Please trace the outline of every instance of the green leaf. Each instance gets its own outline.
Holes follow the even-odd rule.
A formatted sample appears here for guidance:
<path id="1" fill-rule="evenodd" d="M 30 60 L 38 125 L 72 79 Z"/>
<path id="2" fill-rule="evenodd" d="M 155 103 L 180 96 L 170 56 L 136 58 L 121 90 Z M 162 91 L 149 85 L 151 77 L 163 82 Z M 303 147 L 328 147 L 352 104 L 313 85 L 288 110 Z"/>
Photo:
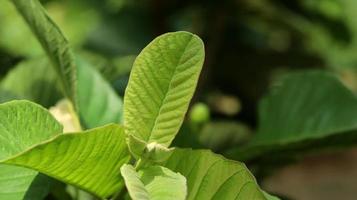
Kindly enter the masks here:
<path id="1" fill-rule="evenodd" d="M 19 154 L 2 161 L 2 163 L 10 164 L 27 167 L 41 172 L 47 175 L 76 186 L 88 191 L 102 198 L 108 197 L 116 192 L 124 185 L 120 173 L 120 167 L 129 161 L 130 157 L 125 141 L 125 136 L 123 128 L 117 125 L 113 124 L 79 133 L 73 133 L 63 134 L 35 146 Z"/>
<path id="2" fill-rule="evenodd" d="M 82 118 L 84 125 L 88 128 L 92 128 L 104 125 L 110 123 L 117 123 L 121 122 L 122 110 L 122 101 L 108 83 L 97 70 L 92 67 L 89 63 L 83 60 L 78 60 L 78 100 L 79 112 Z M 40 58 L 32 59 L 22 62 L 5 77 L 0 86 L 3 91 L 9 91 L 10 97 L 4 92 L 4 99 L 14 98 L 19 99 L 25 99 L 33 101 L 47 107 L 53 106 L 61 97 L 59 86 L 56 76 L 52 68 L 49 67 L 50 64 L 48 59 L 42 57 Z M 32 74 L 31 77 L 27 75 Z"/>
<path id="3" fill-rule="evenodd" d="M 61 97 L 60 89 L 56 80 L 56 75 L 53 71 L 53 69 L 49 67 L 49 63 L 47 59 L 43 58 L 35 58 L 37 59 L 32 59 L 19 63 L 14 69 L 10 71 L 7 75 L 2 81 L 0 86 L 2 90 L 9 91 L 15 96 L 19 99 L 25 99 L 33 101 L 47 107 L 53 106 Z M 31 76 L 28 75 L 31 74 Z"/>
<path id="4" fill-rule="evenodd" d="M 0 199 L 9 200 L 35 199 L 42 199 L 49 193 L 51 184 L 52 184 L 50 178 L 37 172 L 33 170 L 20 167 L 12 166 L 8 165 L 0 164 Z"/>
<path id="5" fill-rule="evenodd" d="M 286 77 L 260 103 L 259 117 L 260 123 L 258 132 L 249 145 L 231 150 L 227 155 L 244 160 L 248 160 L 266 155 L 278 155 L 315 150 L 320 148 L 344 146 L 357 143 L 357 136 L 354 131 L 357 130 L 357 97 L 350 91 L 333 75 L 329 73 L 318 71 L 311 71 L 292 74 Z"/>
<path id="6" fill-rule="evenodd" d="M 133 200 L 184 200 L 187 194 L 186 181 L 185 177 L 178 173 L 175 173 L 168 169 L 160 166 L 152 166 L 143 169 L 138 172 L 130 165 L 123 165 L 121 169 L 121 173 L 124 178 L 128 191 L 130 195 Z"/>
<path id="7" fill-rule="evenodd" d="M 149 164 L 161 162 L 165 160 L 170 156 L 170 152 L 172 152 L 173 148 L 168 148 L 162 145 L 155 142 L 150 143 L 148 144 L 145 142 L 131 135 L 130 135 L 126 138 L 129 149 L 129 150 L 133 157 L 140 162 L 145 165 L 149 163 L 151 163 Z"/>
<path id="8" fill-rule="evenodd" d="M 41 46 L 34 36 L 33 37 L 30 29 L 24 21 L 23 19 L 18 13 L 16 9 L 12 4 L 10 0 L 3 0 L 0 7 L 0 27 L 7 27 L 0 29 L 0 41 L 1 49 L 5 50 L 10 53 L 14 55 L 19 55 L 27 57 L 39 55 L 43 54 L 43 49 L 42 51 Z"/>
<path id="9" fill-rule="evenodd" d="M 267 192 L 263 191 L 262 191 L 267 200 L 281 200 L 279 198 L 269 194 Z"/>
<path id="10" fill-rule="evenodd" d="M 156 142 L 165 146 L 169 146 L 180 127 L 195 89 L 203 63 L 204 57 L 204 49 L 202 41 L 197 36 L 187 32 L 175 32 L 165 34 L 157 38 L 148 45 L 138 56 L 134 64 L 124 98 L 124 123 L 128 134 L 133 135 L 147 143 Z"/>
<path id="11" fill-rule="evenodd" d="M 12 0 L 17 9 L 22 16 L 29 25 L 31 29 L 41 44 L 53 64 L 54 68 L 57 73 L 62 86 L 63 92 L 65 93 L 66 97 L 70 99 L 75 106 L 77 105 L 76 98 L 76 68 L 73 54 L 69 46 L 68 42 L 64 36 L 61 31 L 48 15 L 47 13 L 38 0 Z"/>
<path id="12" fill-rule="evenodd" d="M 244 164 L 236 161 L 228 160 L 221 156 L 213 153 L 207 150 L 175 149 L 171 156 L 163 165 L 163 166 L 181 174 L 187 178 L 188 194 L 187 200 L 191 200 L 195 199 L 199 200 L 204 199 L 247 199 L 252 200 L 265 199 L 265 198 L 254 178 Z"/>
<path id="13" fill-rule="evenodd" d="M 8 103 L 0 104 L 0 160 L 17 154 L 29 148 L 34 145 L 42 142 L 62 133 L 62 126 L 43 108 L 31 102 L 21 100 L 19 101 L 13 101 Z M 0 164 L 0 199 L 14 200 L 21 199 L 30 192 L 29 188 L 33 189 L 33 185 L 35 180 L 46 183 L 42 186 L 44 190 L 38 190 L 30 195 L 35 199 L 40 199 L 47 194 L 46 186 L 50 184 L 42 177 L 37 178 L 38 172 L 25 168 Z"/>
<path id="14" fill-rule="evenodd" d="M 122 101 L 113 89 L 109 84 L 102 76 L 99 72 L 94 69 L 91 65 L 83 60 L 79 60 L 78 65 L 78 98 L 79 112 L 81 116 L 86 127 L 91 128 L 101 126 L 110 123 L 117 123 L 121 122 L 122 116 Z"/>
<path id="15" fill-rule="evenodd" d="M 146 188 L 145 187 L 144 183 L 140 180 L 140 176 L 139 175 L 131 165 L 124 164 L 121 168 L 120 170 L 125 182 L 125 184 L 130 195 L 133 200 L 149 200 L 150 198 L 149 194 Z"/>
<path id="16" fill-rule="evenodd" d="M 0 85 L 0 103 L 4 103 L 9 101 L 17 99 L 21 99 L 20 97 L 12 93 L 11 91 L 5 90 L 2 89 Z"/>
<path id="17" fill-rule="evenodd" d="M 68 38 L 71 43 L 71 46 L 78 47 L 87 41 L 88 34 L 97 26 L 98 18 L 97 13 L 93 12 L 96 8 L 90 6 L 86 1 L 72 1 L 62 2 L 42 1 L 44 6 L 52 18 L 58 25 Z M 14 55 L 28 57 L 38 56 L 44 54 L 40 44 L 31 32 L 31 30 L 12 4 L 10 0 L 3 0 L 0 9 L 0 27 L 7 27 L 0 29 L 0 47 Z"/>
<path id="18" fill-rule="evenodd" d="M 199 140 L 201 144 L 210 149 L 216 152 L 228 149 L 229 148 L 237 146 L 247 142 L 252 136 L 250 128 L 246 125 L 240 122 L 230 121 L 226 120 L 224 121 L 213 121 L 208 123 L 204 125 L 202 129 L 199 133 Z M 197 134 L 196 132 L 191 134 Z"/>
<path id="19" fill-rule="evenodd" d="M 136 57 L 136 55 L 119 56 L 117 57 L 112 58 L 108 58 L 93 52 L 87 51 L 82 51 L 78 53 L 82 58 L 89 62 L 99 71 L 108 82 L 113 82 L 117 80 L 118 80 L 118 78 L 126 77 L 129 75 Z"/>

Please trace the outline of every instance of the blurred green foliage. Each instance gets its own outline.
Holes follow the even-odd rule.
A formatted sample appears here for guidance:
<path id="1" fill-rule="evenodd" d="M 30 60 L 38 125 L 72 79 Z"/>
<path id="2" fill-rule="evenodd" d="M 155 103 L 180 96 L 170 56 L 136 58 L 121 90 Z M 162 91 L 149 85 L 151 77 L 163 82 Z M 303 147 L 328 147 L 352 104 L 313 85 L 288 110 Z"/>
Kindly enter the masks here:
<path id="1" fill-rule="evenodd" d="M 194 100 L 190 116 L 175 141 L 176 145 L 184 147 L 207 147 L 217 152 L 226 152 L 228 149 L 246 144 L 259 126 L 258 103 L 271 87 L 279 86 L 279 81 L 287 74 L 301 70 L 318 69 L 334 73 L 352 92 L 357 93 L 357 5 L 357 1 L 353 0 L 224 0 L 220 1 L 208 0 L 145 0 L 141 1 L 135 0 L 42 0 L 49 14 L 59 26 L 78 55 L 92 65 L 113 87 L 119 96 L 123 96 L 131 68 L 135 58 L 143 47 L 158 35 L 169 31 L 186 30 L 197 34 L 205 41 L 206 51 L 206 60 Z M 2 0 L 0 8 L 0 101 L 22 98 L 30 99 L 47 107 L 53 106 L 60 97 L 57 85 L 53 81 L 53 72 L 47 70 L 48 62 L 43 58 L 44 52 L 28 27 L 9 0 Z M 319 81 L 315 81 L 312 88 L 319 89 Z M 289 97 L 289 103 L 294 104 L 294 97 Z M 281 118 L 286 118 L 282 113 Z"/>

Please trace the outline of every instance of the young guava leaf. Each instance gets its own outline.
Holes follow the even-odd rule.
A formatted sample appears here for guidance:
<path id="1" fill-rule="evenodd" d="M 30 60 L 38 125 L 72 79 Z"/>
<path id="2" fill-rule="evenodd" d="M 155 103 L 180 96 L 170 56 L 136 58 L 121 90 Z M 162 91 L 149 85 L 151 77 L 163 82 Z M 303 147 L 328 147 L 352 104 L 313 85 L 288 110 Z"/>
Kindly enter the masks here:
<path id="1" fill-rule="evenodd" d="M 178 173 L 173 172 L 165 167 L 157 166 L 151 166 L 147 168 L 142 169 L 138 172 L 130 165 L 125 164 L 121 168 L 121 173 L 124 178 L 126 186 L 128 190 L 130 197 L 134 200 L 185 200 L 187 193 L 186 181 L 185 177 Z"/>
<path id="2" fill-rule="evenodd" d="M 46 11 L 38 0 L 11 0 L 19 12 L 23 17 L 28 24 L 35 35 L 44 49 L 51 61 L 54 68 L 58 75 L 64 94 L 65 92 L 66 97 L 70 99 L 76 108 L 77 103 L 76 96 L 76 77 L 77 75 L 74 57 L 67 40 L 64 36 L 61 31 L 58 27 L 51 19 L 48 15 Z"/>
<path id="3" fill-rule="evenodd" d="M 2 90 L 9 91 L 14 95 L 20 99 L 26 99 L 40 104 L 46 107 L 53 106 L 62 96 L 57 79 L 56 80 L 56 75 L 50 65 L 49 61 L 45 58 L 35 58 L 20 63 L 12 70 L 11 70 L 1 82 L 0 87 Z"/>
<path id="4" fill-rule="evenodd" d="M 110 123 L 117 123 L 121 122 L 122 116 L 122 101 L 120 98 L 109 84 L 96 69 L 95 69 L 88 63 L 83 60 L 78 60 L 78 98 L 79 112 L 81 116 L 86 127 L 91 128 L 101 126 Z"/>
<path id="5" fill-rule="evenodd" d="M 19 153 L 35 145 L 62 133 L 62 126 L 43 108 L 31 102 L 22 100 L 18 101 L 14 101 L 2 104 L 0 104 L 0 160 L 2 160 Z M 2 164 L 0 164 L 0 199 L 15 200 L 23 199 L 28 194 L 29 190 L 33 185 L 33 181 L 40 179 L 42 179 L 43 184 L 48 185 L 48 181 L 41 177 L 37 178 L 38 172 L 30 169 Z M 32 193 L 32 199 L 40 199 L 47 194 L 46 186 L 43 186 L 44 190 L 38 190 L 38 192 Z"/>
<path id="6" fill-rule="evenodd" d="M 143 161 L 146 165 L 147 162 L 152 163 L 156 163 L 161 162 L 165 160 L 170 156 L 170 152 L 172 152 L 173 148 L 168 148 L 162 145 L 155 142 L 150 143 L 148 144 L 132 135 L 128 135 L 126 139 L 127 139 L 127 143 L 131 154 L 136 160 L 142 160 L 139 162 Z"/>
<path id="7" fill-rule="evenodd" d="M 237 158 L 243 160 L 248 160 L 267 155 L 276 155 L 289 154 L 295 152 L 304 152 L 321 148 L 344 146 L 357 143 L 357 135 L 353 131 L 357 130 L 357 97 L 350 91 L 332 74 L 320 71 L 309 71 L 290 74 L 286 77 L 260 102 L 259 117 L 259 128 L 257 134 L 247 146 L 234 149 L 228 152 L 228 156 Z"/>
<path id="8" fill-rule="evenodd" d="M 102 198 L 108 197 L 116 192 L 124 185 L 120 173 L 120 167 L 131 159 L 125 141 L 125 136 L 123 128 L 118 125 L 113 124 L 105 126 L 78 133 L 69 133 L 60 135 L 33 147 L 17 155 L 3 159 L 2 163 L 21 166 L 33 169 L 52 177 L 86 190 Z"/>
<path id="9" fill-rule="evenodd" d="M 139 55 L 135 61 L 124 97 L 124 122 L 127 134 L 132 135 L 148 143 L 155 142 L 168 147 L 177 133 L 182 123 L 190 101 L 195 90 L 204 59 L 204 47 L 203 43 L 199 37 L 193 34 L 186 32 L 174 32 L 162 35 L 152 41 Z"/>
<path id="10" fill-rule="evenodd" d="M 175 149 L 168 160 L 161 164 L 165 167 L 181 174 L 186 177 L 188 190 L 188 200 L 215 199 L 219 200 L 222 199 L 235 199 L 264 200 L 266 199 L 256 182 L 253 176 L 249 171 L 244 164 L 236 161 L 228 160 L 221 156 L 213 153 L 207 150 Z"/>

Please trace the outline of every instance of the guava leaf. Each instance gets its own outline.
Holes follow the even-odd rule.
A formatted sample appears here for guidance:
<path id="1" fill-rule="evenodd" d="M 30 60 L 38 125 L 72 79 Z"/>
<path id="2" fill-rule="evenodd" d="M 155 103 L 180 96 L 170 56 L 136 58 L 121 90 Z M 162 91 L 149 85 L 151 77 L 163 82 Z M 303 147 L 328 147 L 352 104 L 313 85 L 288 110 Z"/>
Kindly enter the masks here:
<path id="1" fill-rule="evenodd" d="M 19 64 L 12 70 L 11 70 L 1 82 L 0 87 L 3 90 L 8 91 L 19 99 L 26 99 L 40 104 L 43 106 L 48 107 L 52 106 L 60 99 L 62 95 L 57 81 L 56 76 L 47 59 L 43 58 L 37 58 L 24 61 Z"/>
<path id="2" fill-rule="evenodd" d="M 124 178 L 126 186 L 128 190 L 130 197 L 134 200 L 184 200 L 187 194 L 186 181 L 185 177 L 178 173 L 173 172 L 166 168 L 159 166 L 151 166 L 147 168 L 142 169 L 137 173 L 133 167 L 133 166 L 127 164 L 122 166 L 121 173 Z"/>
<path id="3" fill-rule="evenodd" d="M 271 195 L 268 193 L 264 191 L 262 191 L 267 200 L 279 200 L 281 199 L 275 196 Z"/>
<path id="4" fill-rule="evenodd" d="M 156 142 L 165 146 L 169 146 L 174 137 L 177 133 L 182 123 L 190 101 L 194 92 L 204 60 L 204 48 L 203 43 L 198 36 L 187 32 L 174 32 L 162 35 L 152 41 L 139 55 L 135 61 L 124 97 L 124 123 L 126 128 L 127 134 L 132 135 L 148 143 Z"/>
<path id="5" fill-rule="evenodd" d="M 0 103 L 4 103 L 12 100 L 17 100 L 22 98 L 12 93 L 11 91 L 5 90 L 2 89 L 0 85 Z"/>
<path id="6" fill-rule="evenodd" d="M 208 148 L 216 152 L 220 152 L 223 150 L 238 146 L 248 141 L 252 137 L 251 131 L 248 126 L 240 122 L 230 121 L 227 120 L 223 121 L 212 121 L 203 125 L 202 129 L 199 133 L 198 141 L 206 148 Z M 196 133 L 191 133 L 194 134 Z"/>
<path id="7" fill-rule="evenodd" d="M 12 1 L 19 12 L 23 17 L 28 24 L 35 35 L 44 49 L 50 59 L 55 70 L 58 75 L 63 91 L 67 98 L 69 98 L 76 107 L 77 103 L 76 96 L 76 78 L 77 74 L 74 56 L 70 48 L 67 40 L 64 36 L 61 31 L 55 23 L 51 19 L 48 15 L 46 11 L 38 0 L 12 0 Z"/>
<path id="8" fill-rule="evenodd" d="M 125 136 L 123 128 L 118 125 L 112 124 L 105 126 L 78 133 L 69 133 L 60 135 L 33 147 L 21 153 L 9 158 L 3 159 L 2 163 L 21 166 L 33 169 L 52 177 L 62 181 L 73 185 L 88 191 L 102 198 L 108 197 L 116 192 L 124 185 L 120 173 L 120 167 L 131 159 L 125 141 Z"/>
<path id="9" fill-rule="evenodd" d="M 56 2 L 42 1 L 44 6 L 49 14 L 58 25 L 68 38 L 71 43 L 71 46 L 78 47 L 82 45 L 87 39 L 88 34 L 96 27 L 98 20 L 98 16 L 92 11 L 96 8 L 90 6 L 87 2 L 69 1 L 65 3 L 61 2 Z M 10 0 L 3 0 L 0 9 L 0 27 L 7 27 L 0 29 L 0 44 L 1 48 L 12 53 L 10 54 L 28 57 L 43 55 L 43 51 L 40 44 L 34 36 L 32 35 L 31 30 L 12 4 Z"/>
<path id="10" fill-rule="evenodd" d="M 247 199 L 251 200 L 266 199 L 256 182 L 255 179 L 243 163 L 226 159 L 222 156 L 215 154 L 210 151 L 206 150 L 175 149 L 168 160 L 162 165 L 165 167 L 181 174 L 186 177 L 187 181 L 188 193 L 187 199 L 191 200 L 195 199 L 199 200 L 204 199 Z"/>
<path id="11" fill-rule="evenodd" d="M 7 102 L 9 103 L 0 104 L 0 160 L 17 154 L 32 146 L 42 142 L 62 133 L 62 126 L 43 108 L 33 103 L 22 100 Z M 33 170 L 19 167 L 0 164 L 0 199 L 15 200 L 23 199 L 24 197 L 29 195 L 30 187 L 32 191 L 35 181 L 45 184 L 31 194 L 32 199 L 40 199 L 48 193 L 48 178 L 43 176 L 39 177 L 37 172 Z"/>
<path id="12" fill-rule="evenodd" d="M 86 127 L 91 128 L 101 126 L 110 123 L 117 123 L 121 122 L 122 116 L 122 101 L 107 81 L 103 78 L 101 74 L 88 63 L 83 60 L 79 60 L 78 65 L 78 98 L 79 112 L 81 116 Z"/>
<path id="13" fill-rule="evenodd" d="M 341 147 L 357 143 L 357 136 L 355 130 L 357 130 L 357 97 L 350 91 L 332 74 L 320 71 L 309 71 L 290 74 L 286 77 L 260 102 L 259 117 L 259 129 L 257 134 L 247 146 L 234 149 L 228 152 L 228 156 L 243 160 L 248 160 L 260 157 L 287 154 L 297 152 L 301 153 L 328 147 L 330 148 Z"/>
<path id="14" fill-rule="evenodd" d="M 33 170 L 21 167 L 14 166 L 2 164 L 0 164 L 0 199 L 8 200 L 39 199 L 44 199 L 50 191 L 53 181 L 48 177 Z"/>
<path id="15" fill-rule="evenodd" d="M 18 13 L 16 9 L 12 4 L 11 0 L 3 0 L 1 4 L 0 11 L 0 27 L 7 27 L 0 29 L 0 42 L 1 48 L 9 52 L 14 55 L 18 55 L 26 57 L 35 56 L 43 54 L 43 50 L 42 50 L 41 46 L 34 36 L 33 37 L 30 29 L 24 21 L 23 19 Z"/>
<path id="16" fill-rule="evenodd" d="M 117 57 L 112 58 L 108 58 L 100 54 L 88 51 L 80 51 L 79 54 L 82 58 L 91 63 L 100 73 L 107 81 L 112 83 L 116 81 L 121 78 L 126 77 L 129 75 L 136 57 L 136 55 L 117 56 Z"/>
<path id="17" fill-rule="evenodd" d="M 118 123 L 121 121 L 122 111 L 122 101 L 109 84 L 96 69 L 93 68 L 90 63 L 83 60 L 79 60 L 77 65 L 78 69 L 78 100 L 79 112 L 83 122 L 87 128 L 92 128 L 104 125 L 110 123 Z M 9 93 L 17 99 L 25 99 L 33 101 L 47 107 L 52 106 L 61 99 L 60 87 L 54 71 L 50 66 L 50 64 L 47 58 L 40 58 L 32 59 L 22 62 L 11 71 L 9 73 L 2 81 L 0 85 L 0 89 L 3 91 L 9 91 Z M 7 96 L 5 92 L 4 93 L 5 100 Z"/>

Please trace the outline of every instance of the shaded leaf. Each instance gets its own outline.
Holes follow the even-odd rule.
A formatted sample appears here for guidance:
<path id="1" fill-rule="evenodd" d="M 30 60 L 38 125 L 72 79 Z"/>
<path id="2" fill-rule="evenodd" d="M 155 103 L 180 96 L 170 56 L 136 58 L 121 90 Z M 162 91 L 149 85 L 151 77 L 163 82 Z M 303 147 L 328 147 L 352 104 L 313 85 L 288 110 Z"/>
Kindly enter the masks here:
<path id="1" fill-rule="evenodd" d="M 10 91 L 6 90 L 4 90 L 0 88 L 0 103 L 4 103 L 12 100 L 21 99 L 21 98 L 14 94 Z"/>
<path id="2" fill-rule="evenodd" d="M 102 76 L 99 72 L 94 69 L 91 65 L 83 60 L 79 60 L 78 65 L 78 98 L 79 112 L 81 116 L 86 127 L 91 128 L 101 126 L 110 123 L 117 123 L 121 122 L 122 116 L 122 101 L 120 98 L 109 84 Z"/>
<path id="3" fill-rule="evenodd" d="M 199 139 L 200 143 L 204 145 L 205 147 L 210 149 L 216 152 L 224 150 L 233 147 L 238 146 L 248 141 L 252 136 L 250 128 L 246 125 L 240 122 L 228 121 L 214 121 L 208 123 L 204 125 L 199 135 Z M 196 132 L 192 134 L 197 134 Z"/>
<path id="4" fill-rule="evenodd" d="M 62 96 L 56 80 L 56 75 L 50 67 L 50 64 L 47 59 L 43 58 L 37 58 L 22 62 L 16 66 L 13 70 L 10 71 L 2 81 L 0 87 L 4 90 L 11 91 L 12 94 L 18 97 L 18 99 L 25 99 L 33 101 L 47 107 L 54 105 Z"/>
<path id="5" fill-rule="evenodd" d="M 112 58 L 107 58 L 101 55 L 88 51 L 82 51 L 78 53 L 81 57 L 93 65 L 103 76 L 108 82 L 112 82 L 118 79 L 119 78 L 129 75 L 136 57 L 136 55 L 121 56 Z"/>
<path id="6" fill-rule="evenodd" d="M 121 121 L 122 111 L 122 101 L 111 87 L 98 71 L 94 69 L 91 65 L 83 60 L 78 60 L 78 100 L 79 112 L 86 127 L 91 128 L 101 126 L 110 123 L 118 123 Z M 7 95 L 3 92 L 5 101 L 11 97 L 19 99 L 27 99 L 48 107 L 54 105 L 61 97 L 59 86 L 56 75 L 50 65 L 49 61 L 45 58 L 36 58 L 21 63 L 6 76 L 1 83 L 1 89 L 5 91 L 11 91 L 11 96 Z"/>
<path id="7" fill-rule="evenodd" d="M 259 115 L 260 123 L 258 132 L 251 142 L 247 146 L 231 150 L 227 155 L 243 160 L 247 160 L 266 155 L 281 155 L 285 153 L 302 152 L 314 150 L 321 148 L 343 146 L 353 144 L 357 142 L 357 137 L 354 130 L 357 130 L 357 97 L 350 91 L 333 75 L 325 72 L 315 71 L 310 72 L 302 72 L 289 75 L 267 96 L 260 103 Z"/>
<path id="8" fill-rule="evenodd" d="M 35 199 L 42 199 L 49 193 L 51 182 L 49 178 L 33 170 L 15 166 L 0 164 L 0 199 L 9 200 Z"/>

